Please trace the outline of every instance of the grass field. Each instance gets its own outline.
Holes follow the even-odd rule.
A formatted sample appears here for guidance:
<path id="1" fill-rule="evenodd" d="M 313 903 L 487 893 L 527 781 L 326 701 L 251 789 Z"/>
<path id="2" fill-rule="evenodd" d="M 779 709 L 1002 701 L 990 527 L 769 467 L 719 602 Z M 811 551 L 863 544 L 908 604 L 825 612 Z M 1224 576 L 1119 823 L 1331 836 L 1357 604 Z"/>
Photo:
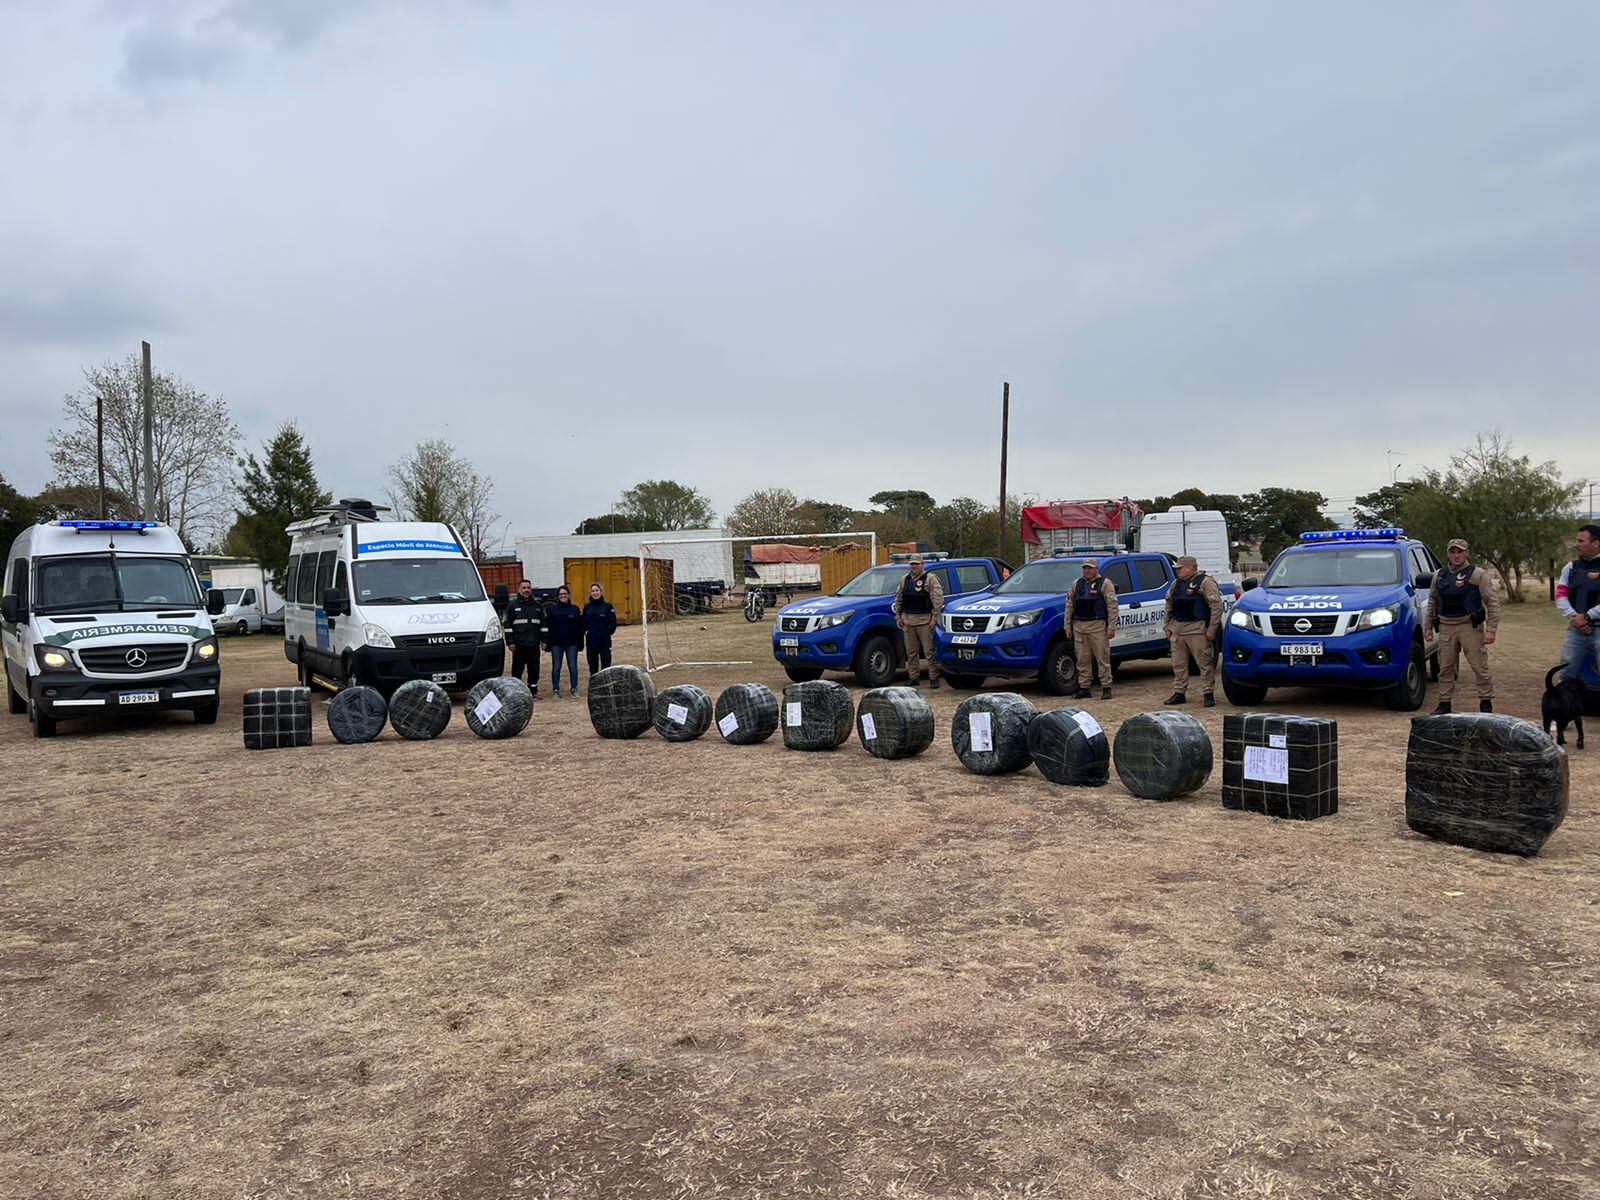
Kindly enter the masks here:
<path id="1" fill-rule="evenodd" d="M 884 763 L 850 743 L 828 755 L 722 744 L 598 740 L 580 700 L 540 698 L 531 727 L 515 741 L 480 742 L 457 716 L 438 742 L 338 746 L 324 730 L 302 751 L 245 752 L 239 731 L 242 689 L 293 681 L 277 643 L 257 638 L 225 643 L 223 718 L 211 729 L 177 715 L 135 726 L 66 725 L 55 742 L 32 742 L 23 718 L 0 718 L 0 1197 L 29 1197 L 1106 1197 L 1570 1198 L 1600 1196 L 1600 856 L 1596 748 L 1574 752 L 1568 821 L 1532 861 L 1477 853 L 1415 837 L 1402 818 L 1407 719 L 1366 698 L 1274 692 L 1271 708 L 1339 719 L 1341 813 L 1304 825 L 1222 810 L 1217 773 L 1199 795 L 1166 805 L 1137 800 L 1120 787 L 1059 789 L 1033 771 L 995 779 L 967 774 L 949 750 L 948 719 L 963 693 L 931 693 L 941 731 L 921 759 Z M 1548 604 L 1511 609 L 1494 655 L 1502 711 L 1532 716 L 1561 628 Z M 761 627 L 729 614 L 679 623 L 671 636 L 680 655 L 754 659 L 749 668 L 665 672 L 661 682 L 782 682 Z M 1166 663 L 1131 667 L 1113 701 L 1089 705 L 1106 723 L 1161 706 L 1171 679 Z M 1219 744 L 1224 706 L 1197 714 Z M 638 632 L 620 633 L 618 662 L 637 656 Z M 1041 708 L 1064 703 L 1023 686 Z"/>

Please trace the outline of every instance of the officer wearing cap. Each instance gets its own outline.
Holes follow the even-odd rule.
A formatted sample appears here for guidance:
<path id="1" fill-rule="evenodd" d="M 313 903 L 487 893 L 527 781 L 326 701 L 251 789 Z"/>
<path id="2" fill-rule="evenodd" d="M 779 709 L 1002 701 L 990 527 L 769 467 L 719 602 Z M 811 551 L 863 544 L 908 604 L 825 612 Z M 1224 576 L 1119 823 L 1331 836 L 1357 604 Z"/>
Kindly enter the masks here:
<path id="1" fill-rule="evenodd" d="M 1174 675 L 1174 693 L 1165 701 L 1169 705 L 1185 704 L 1189 679 L 1189 662 L 1194 660 L 1202 680 L 1204 707 L 1213 707 L 1216 671 L 1215 650 L 1224 605 L 1218 585 L 1208 574 L 1200 570 L 1195 556 L 1184 555 L 1175 560 L 1177 580 L 1168 592 L 1165 605 L 1165 633 L 1171 645 Z"/>
<path id="2" fill-rule="evenodd" d="M 942 610 L 942 588 L 937 576 L 926 573 L 923 557 L 914 553 L 909 561 L 908 573 L 895 595 L 893 606 L 897 626 L 903 631 L 907 672 L 911 687 L 917 687 L 920 667 L 918 656 L 927 658 L 931 689 L 940 689 L 940 666 L 933 650 L 933 626 Z"/>
<path id="3" fill-rule="evenodd" d="M 1090 698 L 1093 667 L 1098 664 L 1102 687 L 1102 699 L 1112 699 L 1109 641 L 1115 637 L 1118 608 L 1116 591 L 1110 580 L 1100 575 L 1098 561 L 1086 558 L 1082 563 L 1082 576 L 1071 589 L 1065 611 L 1064 628 L 1066 636 L 1073 641 L 1078 675 L 1076 698 Z"/>
<path id="4" fill-rule="evenodd" d="M 1452 538 L 1447 545 L 1448 568 L 1437 573 L 1430 587 L 1430 610 L 1432 623 L 1438 634 L 1439 692 L 1434 715 L 1451 714 L 1453 694 L 1458 672 L 1458 655 L 1464 653 L 1475 677 L 1481 712 L 1493 712 L 1493 688 L 1485 647 L 1495 643 L 1501 609 L 1499 595 L 1488 573 L 1468 562 L 1469 544 L 1464 538 Z"/>

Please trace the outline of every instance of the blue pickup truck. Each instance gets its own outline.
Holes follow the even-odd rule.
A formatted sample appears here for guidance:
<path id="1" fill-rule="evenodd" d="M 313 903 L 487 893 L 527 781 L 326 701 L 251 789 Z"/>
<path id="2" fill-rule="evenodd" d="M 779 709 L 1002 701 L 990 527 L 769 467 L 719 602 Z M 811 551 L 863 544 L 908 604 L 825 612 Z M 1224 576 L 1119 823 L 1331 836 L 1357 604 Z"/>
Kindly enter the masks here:
<path id="1" fill-rule="evenodd" d="M 773 654 L 791 680 L 799 682 L 816 679 L 826 670 L 853 671 L 858 682 L 871 688 L 889 685 L 904 662 L 904 639 L 895 624 L 893 597 L 909 569 L 903 561 L 868 568 L 831 595 L 784 606 L 774 618 L 772 637 Z M 947 558 L 927 561 L 926 571 L 939 579 L 947 608 L 954 597 L 983 591 L 1003 581 L 1012 571 L 1006 563 L 993 558 Z"/>
<path id="2" fill-rule="evenodd" d="M 1110 642 L 1113 670 L 1126 661 L 1167 657 L 1171 651 L 1164 632 L 1165 598 L 1175 579 L 1173 558 L 1161 553 L 1135 553 L 1077 548 L 1026 564 L 989 593 L 948 603 L 934 636 L 935 651 L 947 679 L 959 687 L 979 687 L 987 677 L 1036 678 L 1052 693 L 1068 694 L 1076 689 L 1076 664 L 1072 643 L 1063 635 L 1067 592 L 1082 575 L 1082 563 L 1093 559 L 1118 592 L 1117 636 Z M 1225 604 L 1230 603 L 1236 590 L 1232 583 L 1220 584 Z"/>

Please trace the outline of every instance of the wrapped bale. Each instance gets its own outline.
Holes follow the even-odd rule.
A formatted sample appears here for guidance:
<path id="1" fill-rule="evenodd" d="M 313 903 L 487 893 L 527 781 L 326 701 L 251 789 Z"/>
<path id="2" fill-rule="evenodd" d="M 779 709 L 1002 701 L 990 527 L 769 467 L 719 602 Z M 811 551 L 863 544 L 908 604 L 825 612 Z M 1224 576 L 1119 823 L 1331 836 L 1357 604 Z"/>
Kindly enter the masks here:
<path id="1" fill-rule="evenodd" d="M 1568 802 L 1568 762 L 1566 753 L 1532 722 L 1500 715 L 1470 713 L 1413 718 L 1406 762 L 1406 822 L 1413 830 L 1430 837 L 1479 850 L 1533 856 L 1564 819 Z"/>
<path id="2" fill-rule="evenodd" d="M 1185 713 L 1161 711 L 1134 715 L 1120 726 L 1113 744 L 1113 764 L 1121 782 L 1136 797 L 1158 800 L 1174 799 L 1195 791 L 1207 781 L 1213 766 L 1213 747 L 1200 720 Z"/>
<path id="3" fill-rule="evenodd" d="M 782 730 L 785 748 L 804 751 L 836 749 L 848 739 L 854 720 L 854 706 L 848 688 L 834 681 L 816 680 L 791 684 L 784 689 Z"/>
<path id="4" fill-rule="evenodd" d="M 514 677 L 494 677 L 480 681 L 470 689 L 464 700 L 464 715 L 469 728 L 476 735 L 487 740 L 498 740 L 516 736 L 525 729 L 531 719 L 533 703 L 532 693 L 526 684 Z"/>
<path id="5" fill-rule="evenodd" d="M 595 731 L 603 738 L 622 739 L 636 738 L 652 727 L 653 711 L 656 694 L 653 678 L 644 669 L 630 665 L 607 667 L 590 677 L 588 695 L 588 712 Z"/>
<path id="6" fill-rule="evenodd" d="M 389 723 L 400 736 L 409 740 L 430 740 L 439 736 L 448 725 L 451 715 L 451 703 L 447 692 L 440 686 L 430 681 L 417 679 L 404 682 L 392 694 L 389 705 Z"/>
<path id="7" fill-rule="evenodd" d="M 1338 812 L 1338 747 L 1337 724 L 1334 720 L 1268 713 L 1231 713 L 1224 716 L 1222 766 L 1222 803 L 1226 807 L 1287 819 L 1310 820 Z"/>
<path id="8" fill-rule="evenodd" d="M 341 690 L 329 702 L 326 715 L 329 729 L 337 741 L 343 744 L 354 744 L 370 742 L 379 736 L 387 721 L 388 706 L 381 692 L 368 686 L 353 686 Z"/>
<path id="9" fill-rule="evenodd" d="M 310 745 L 312 741 L 310 688 L 302 687 L 248 689 L 244 694 L 243 709 L 243 737 L 246 748 L 253 749 L 283 748 Z"/>
<path id="10" fill-rule="evenodd" d="M 1054 783 L 1072 786 L 1097 787 L 1106 785 L 1109 779 L 1111 750 L 1110 742 L 1103 728 L 1091 713 L 1079 708 L 1067 707 L 1038 715 L 1028 727 L 1028 749 L 1034 763 L 1045 777 Z"/>
<path id="11" fill-rule="evenodd" d="M 735 684 L 724 690 L 718 698 L 715 709 L 717 727 L 725 740 L 735 745 L 747 745 L 763 742 L 777 730 L 779 717 L 777 696 L 763 684 Z"/>
<path id="12" fill-rule="evenodd" d="M 708 693 L 698 686 L 685 684 L 669 687 L 658 694 L 653 705 L 653 724 L 660 736 L 671 742 L 685 742 L 697 739 L 710 727 L 713 711 L 713 703 Z"/>
<path id="13" fill-rule="evenodd" d="M 985 775 L 996 775 L 1020 770 L 1032 762 L 1029 747 L 1029 728 L 1038 713 L 1031 703 L 1016 693 L 1002 692 L 973 695 L 959 705 L 952 721 L 951 738 L 956 755 L 968 770 Z"/>
<path id="14" fill-rule="evenodd" d="M 919 690 L 907 687 L 886 687 L 868 691 L 861 697 L 856 719 L 858 739 L 871 755 L 886 759 L 899 759 L 919 755 L 931 745 L 935 733 L 933 709 Z"/>

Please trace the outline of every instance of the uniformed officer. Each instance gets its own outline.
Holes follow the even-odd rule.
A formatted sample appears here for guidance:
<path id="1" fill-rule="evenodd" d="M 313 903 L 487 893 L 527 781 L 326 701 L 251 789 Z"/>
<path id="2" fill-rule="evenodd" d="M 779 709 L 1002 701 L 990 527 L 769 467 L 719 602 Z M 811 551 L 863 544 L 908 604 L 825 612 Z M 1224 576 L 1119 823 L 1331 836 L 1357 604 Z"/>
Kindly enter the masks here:
<path id="1" fill-rule="evenodd" d="M 919 686 L 919 653 L 927 659 L 931 689 L 940 689 L 940 667 L 933 650 L 933 626 L 942 611 L 942 587 L 937 577 L 926 572 L 922 555 L 914 555 L 909 559 L 909 572 L 896 592 L 893 607 L 897 625 L 904 633 L 906 665 L 911 687 Z"/>
<path id="2" fill-rule="evenodd" d="M 1224 605 L 1218 585 L 1206 572 L 1200 571 L 1196 557 L 1185 555 L 1177 559 L 1176 570 L 1177 580 L 1168 592 L 1165 605 L 1165 633 L 1170 643 L 1174 674 L 1174 693 L 1165 701 L 1169 705 L 1185 704 L 1189 679 L 1189 661 L 1195 661 L 1202 679 L 1204 708 L 1215 707 L 1216 647 Z"/>
<path id="3" fill-rule="evenodd" d="M 1448 568 L 1437 573 L 1430 588 L 1430 613 L 1434 628 L 1438 633 L 1438 702 L 1433 715 L 1450 714 L 1458 669 L 1458 654 L 1464 653 L 1475 677 L 1481 712 L 1493 712 L 1493 687 L 1485 647 L 1495 643 L 1501 609 L 1498 591 L 1485 570 L 1468 563 L 1469 545 L 1465 539 L 1453 538 L 1447 545 Z"/>
<path id="4" fill-rule="evenodd" d="M 1117 593 L 1110 580 L 1100 575 L 1097 559 L 1085 559 L 1082 564 L 1082 576 L 1074 585 L 1068 596 L 1064 621 L 1065 635 L 1073 641 L 1078 675 L 1076 698 L 1090 698 L 1093 667 L 1098 664 L 1102 687 L 1102 699 L 1112 699 L 1109 641 L 1116 636 L 1117 609 Z"/>
<path id="5" fill-rule="evenodd" d="M 519 678 L 526 668 L 529 688 L 537 696 L 540 671 L 540 647 L 543 636 L 543 605 L 533 596 L 531 581 L 524 579 L 519 584 L 517 593 L 508 603 L 505 616 L 506 637 L 512 648 L 512 678 Z"/>

